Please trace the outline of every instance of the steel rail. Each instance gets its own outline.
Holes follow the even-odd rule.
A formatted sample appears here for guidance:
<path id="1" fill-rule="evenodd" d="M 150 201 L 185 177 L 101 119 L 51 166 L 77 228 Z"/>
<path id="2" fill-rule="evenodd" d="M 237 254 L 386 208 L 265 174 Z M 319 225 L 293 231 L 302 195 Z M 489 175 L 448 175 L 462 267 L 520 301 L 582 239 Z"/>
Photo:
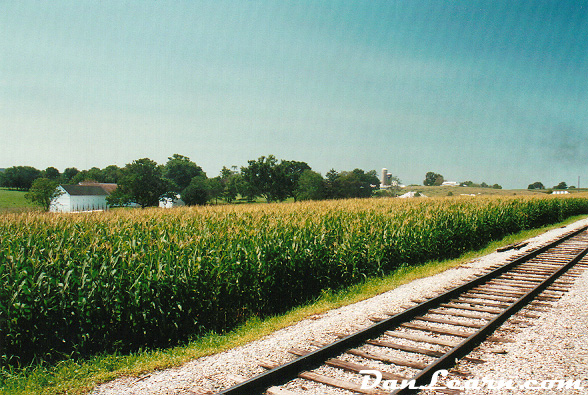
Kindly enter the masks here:
<path id="1" fill-rule="evenodd" d="M 424 386 L 430 382 L 435 372 L 452 367 L 456 361 L 470 353 L 476 347 L 480 344 L 497 328 L 516 313 L 523 308 L 539 294 L 546 289 L 552 284 L 563 274 L 582 259 L 588 252 L 588 246 L 559 269 L 517 300 L 510 306 L 469 337 L 456 346 L 442 357 L 438 359 L 408 381 L 414 380 L 414 387 Z M 406 394 L 418 392 L 421 389 L 414 389 L 406 387 L 393 392 L 393 394 Z"/>
<path id="2" fill-rule="evenodd" d="M 432 298 L 402 312 L 390 317 L 356 333 L 352 334 L 289 362 L 233 386 L 218 393 L 218 395 L 248 395 L 261 393 L 272 386 L 282 385 L 296 378 L 301 372 L 314 369 L 322 365 L 328 359 L 343 353 L 349 349 L 360 346 L 368 339 L 377 337 L 387 331 L 400 325 L 449 300 L 498 276 L 512 268 L 539 255 L 561 243 L 585 231 L 587 226 L 571 232 L 558 239 L 519 257 L 465 284 L 455 287 L 436 297 Z"/>

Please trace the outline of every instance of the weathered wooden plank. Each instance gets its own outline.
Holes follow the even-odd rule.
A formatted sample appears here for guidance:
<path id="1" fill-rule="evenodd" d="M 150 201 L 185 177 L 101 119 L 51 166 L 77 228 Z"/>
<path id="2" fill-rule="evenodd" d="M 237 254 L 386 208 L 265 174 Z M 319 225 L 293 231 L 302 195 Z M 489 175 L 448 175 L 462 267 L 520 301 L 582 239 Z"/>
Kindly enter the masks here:
<path id="1" fill-rule="evenodd" d="M 517 300 L 519 298 L 511 296 L 504 295 L 506 296 L 501 296 L 494 294 L 490 294 L 483 292 L 476 291 L 472 290 L 472 291 L 462 294 L 462 297 L 490 300 L 506 302 L 512 302 Z"/>
<path id="2" fill-rule="evenodd" d="M 384 333 L 389 336 L 394 337 L 415 341 L 451 347 L 454 347 L 458 345 L 458 343 L 430 337 L 424 336 L 415 335 L 403 332 L 396 332 L 388 331 Z"/>
<path id="3" fill-rule="evenodd" d="M 390 342 L 384 341 L 368 340 L 367 343 L 373 345 L 390 348 L 407 352 L 416 353 L 433 357 L 438 358 L 442 357 L 446 352 L 435 351 L 419 347 L 408 346 Z M 486 361 L 480 359 L 474 358 L 470 358 L 466 357 L 462 359 L 472 362 L 477 363 L 485 363 Z"/>
<path id="4" fill-rule="evenodd" d="M 510 306 L 510 304 L 489 302 L 479 301 L 462 297 L 460 297 L 453 300 L 451 301 L 453 302 L 462 303 L 466 303 L 472 306 L 482 306 L 491 307 L 502 308 L 506 308 Z"/>
<path id="5" fill-rule="evenodd" d="M 445 324 L 449 325 L 465 327 L 478 329 L 484 326 L 484 324 L 470 323 L 466 323 L 453 320 L 444 319 L 440 318 L 429 317 L 423 316 L 419 316 L 421 317 L 415 317 L 414 319 L 416 320 L 429 322 Z"/>
<path id="6" fill-rule="evenodd" d="M 298 375 L 298 377 L 308 380 L 323 384 L 337 388 L 345 389 L 346 390 L 368 395 L 389 395 L 391 392 L 380 389 L 362 389 L 361 385 L 338 379 L 322 375 L 312 372 L 303 372 Z"/>
<path id="7" fill-rule="evenodd" d="M 459 331 L 442 328 L 436 328 L 416 323 L 404 323 L 400 325 L 406 328 L 424 331 L 428 331 L 428 332 L 440 334 L 460 337 L 465 338 L 469 337 L 472 333 L 472 332 Z"/>
<path id="8" fill-rule="evenodd" d="M 467 305 L 462 304 L 450 303 L 446 303 L 439 305 L 442 307 L 472 311 L 482 312 L 489 313 L 499 314 L 501 311 L 496 309 L 490 309 L 482 307 L 475 307 Z"/>
<path id="9" fill-rule="evenodd" d="M 437 328 L 425 325 L 414 323 L 406 323 L 400 325 L 406 328 L 445 335 L 454 336 L 464 338 L 466 338 L 473 334 L 471 332 L 459 331 L 455 330 L 451 330 L 443 328 Z M 514 342 L 511 340 L 496 336 L 487 337 L 487 341 L 498 342 Z"/>
<path id="10" fill-rule="evenodd" d="M 436 309 L 432 309 L 428 312 L 434 314 L 454 316 L 467 318 L 480 319 L 484 319 L 488 320 L 492 318 L 494 316 L 488 315 L 482 315 L 485 314 L 489 314 L 487 313 L 472 313 L 461 311 L 452 311 Z"/>
<path id="11" fill-rule="evenodd" d="M 272 361 L 265 361 L 261 360 L 263 361 L 258 361 L 258 366 L 270 370 L 279 366 L 281 365 L 277 363 Z"/>
<path id="12" fill-rule="evenodd" d="M 396 343 L 384 341 L 368 340 L 367 343 L 373 345 L 377 346 L 390 348 L 407 352 L 416 353 L 438 358 L 444 355 L 444 352 L 436 351 L 418 347 L 408 346 Z"/>
<path id="13" fill-rule="evenodd" d="M 426 368 L 427 364 L 398 357 L 394 357 L 383 354 L 372 352 L 367 352 L 357 349 L 349 349 L 347 353 L 361 357 L 367 359 L 375 360 L 388 363 L 393 364 L 400 366 L 410 367 L 416 369 L 422 369 Z"/>
<path id="14" fill-rule="evenodd" d="M 337 368 L 353 372 L 358 373 L 362 370 L 374 370 L 374 368 L 359 364 L 345 361 L 338 359 L 330 359 L 326 361 L 326 365 Z M 407 380 L 410 378 L 403 376 L 384 371 L 378 370 L 382 373 L 382 378 L 386 380 Z"/>

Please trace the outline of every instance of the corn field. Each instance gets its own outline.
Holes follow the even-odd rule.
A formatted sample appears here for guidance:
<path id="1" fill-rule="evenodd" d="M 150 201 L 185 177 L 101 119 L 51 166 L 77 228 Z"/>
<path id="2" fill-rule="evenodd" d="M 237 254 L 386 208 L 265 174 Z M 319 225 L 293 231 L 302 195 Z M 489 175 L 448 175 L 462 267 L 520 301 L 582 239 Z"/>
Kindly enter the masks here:
<path id="1" fill-rule="evenodd" d="M 0 356 L 3 364 L 17 365 L 42 360 L 50 361 L 69 356 L 84 356 L 104 351 L 128 352 L 143 347 L 163 347 L 179 343 L 209 331 L 226 331 L 253 316 L 265 316 L 280 313 L 315 298 L 326 288 L 336 289 L 391 272 L 402 265 L 412 265 L 434 259 L 454 257 L 513 232 L 560 221 L 571 215 L 588 213 L 588 198 L 485 198 L 479 197 L 411 200 L 376 199 L 173 209 L 122 210 L 90 214 L 51 214 L 29 213 L 0 216 Z"/>

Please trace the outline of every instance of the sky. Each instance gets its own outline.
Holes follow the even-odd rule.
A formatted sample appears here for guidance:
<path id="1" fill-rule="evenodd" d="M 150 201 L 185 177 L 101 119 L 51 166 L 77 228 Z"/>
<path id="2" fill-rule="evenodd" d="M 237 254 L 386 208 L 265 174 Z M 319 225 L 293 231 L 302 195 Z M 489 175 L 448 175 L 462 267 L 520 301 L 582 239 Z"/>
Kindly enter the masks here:
<path id="1" fill-rule="evenodd" d="M 477 0 L 239 1 L 0 1 L 0 168 L 21 165 L 84 169 L 126 164 L 146 156 L 163 165 L 175 152 L 189 157 L 213 177 L 225 166 L 247 166 L 247 161 L 274 154 L 279 159 L 304 161 L 323 175 L 329 170 L 386 169 L 406 184 L 422 184 L 428 170 L 442 174 L 446 180 L 497 183 L 506 188 L 523 188 L 537 180 L 549 187 L 564 181 L 569 185 L 588 186 L 588 0 Z"/>

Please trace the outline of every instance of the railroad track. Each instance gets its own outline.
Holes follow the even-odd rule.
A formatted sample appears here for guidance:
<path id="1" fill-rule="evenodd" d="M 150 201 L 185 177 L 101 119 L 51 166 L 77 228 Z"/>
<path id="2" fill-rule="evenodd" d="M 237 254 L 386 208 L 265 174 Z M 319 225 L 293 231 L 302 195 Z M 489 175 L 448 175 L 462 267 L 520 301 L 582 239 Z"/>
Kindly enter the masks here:
<path id="1" fill-rule="evenodd" d="M 437 370 L 452 369 L 459 360 L 482 364 L 483 360 L 466 356 L 482 342 L 508 342 L 504 337 L 491 336 L 494 331 L 516 314 L 527 319 L 534 319 L 567 291 L 588 264 L 588 227 L 583 227 L 532 251 L 510 259 L 506 264 L 496 265 L 462 285 L 451 289 L 433 298 L 422 301 L 400 313 L 378 320 L 371 326 L 351 335 L 341 335 L 340 339 L 328 345 L 314 344 L 318 348 L 312 351 L 293 348 L 290 352 L 298 357 L 292 361 L 278 366 L 271 362 L 260 362 L 267 372 L 219 392 L 223 395 L 245 394 L 296 395 L 307 391 L 284 389 L 284 385 L 293 380 L 304 380 L 357 393 L 378 395 L 392 392 L 381 388 L 361 389 L 364 377 L 358 373 L 363 370 L 378 370 L 382 375 L 381 380 L 414 381 L 415 386 L 427 385 Z M 466 377 L 468 373 L 453 369 L 449 373 L 454 377 Z M 415 393 L 419 390 L 407 388 L 394 391 L 396 393 Z M 434 390 L 439 393 L 458 393 L 454 390 Z M 325 367 L 340 374 L 324 374 Z"/>

